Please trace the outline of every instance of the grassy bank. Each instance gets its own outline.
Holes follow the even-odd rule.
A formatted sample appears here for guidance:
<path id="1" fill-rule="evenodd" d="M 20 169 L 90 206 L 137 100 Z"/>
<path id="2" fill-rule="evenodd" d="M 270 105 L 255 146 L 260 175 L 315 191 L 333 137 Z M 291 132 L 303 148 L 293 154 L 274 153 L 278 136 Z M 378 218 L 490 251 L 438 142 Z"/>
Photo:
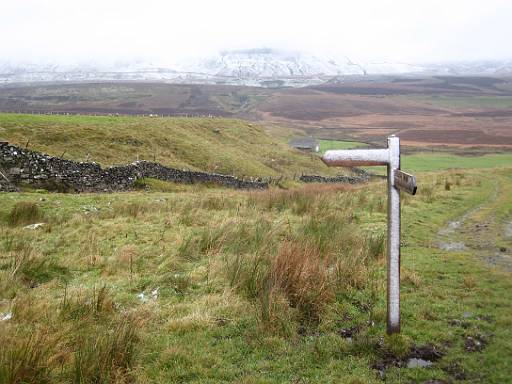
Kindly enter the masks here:
<path id="1" fill-rule="evenodd" d="M 166 166 L 246 176 L 265 176 L 292 175 L 296 173 L 323 173 L 334 174 L 334 170 L 327 169 L 316 156 L 291 149 L 286 143 L 277 140 L 266 134 L 263 128 L 255 124 L 239 120 L 212 118 L 168 118 L 89 116 L 73 116 L 0 114 L 0 140 L 7 141 L 31 149 L 78 161 L 95 161 L 105 166 L 130 163 L 136 160 L 146 160 L 159 162 Z"/>

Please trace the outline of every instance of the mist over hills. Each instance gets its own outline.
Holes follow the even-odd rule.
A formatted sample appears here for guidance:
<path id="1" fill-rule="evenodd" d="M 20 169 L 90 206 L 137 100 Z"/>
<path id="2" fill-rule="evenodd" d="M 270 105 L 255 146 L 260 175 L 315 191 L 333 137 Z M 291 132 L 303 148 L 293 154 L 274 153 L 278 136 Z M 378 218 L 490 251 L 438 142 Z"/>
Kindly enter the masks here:
<path id="1" fill-rule="evenodd" d="M 225 84 L 259 86 L 298 86 L 315 85 L 331 81 L 357 79 L 363 77 L 381 75 L 441 75 L 464 76 L 472 75 L 499 76 L 512 75 L 512 61 L 489 61 L 423 64 L 414 64 L 394 62 L 357 62 L 342 56 L 317 55 L 306 52 L 278 50 L 267 48 L 222 51 L 213 55 L 171 63 L 137 60 L 129 60 L 106 63 L 94 62 L 80 62 L 63 64 L 56 62 L 36 63 L 16 62 L 5 60 L 0 62 L 0 84 L 32 82 L 52 82 L 69 81 L 76 82 L 99 81 L 160 81 L 172 83 L 205 84 Z"/>

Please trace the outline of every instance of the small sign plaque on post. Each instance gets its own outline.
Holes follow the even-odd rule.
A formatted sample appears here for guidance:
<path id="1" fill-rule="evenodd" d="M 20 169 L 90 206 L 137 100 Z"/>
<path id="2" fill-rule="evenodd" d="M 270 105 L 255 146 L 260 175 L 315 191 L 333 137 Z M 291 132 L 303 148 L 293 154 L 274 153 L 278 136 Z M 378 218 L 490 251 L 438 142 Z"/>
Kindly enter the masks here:
<path id="1" fill-rule="evenodd" d="M 416 194 L 417 189 L 415 176 L 411 175 L 400 170 L 396 170 L 394 179 L 395 187 L 399 189 L 412 195 Z"/>
<path id="2" fill-rule="evenodd" d="M 400 333 L 400 190 L 414 195 L 417 189 L 415 177 L 400 170 L 400 145 L 399 138 L 393 135 L 387 138 L 387 149 L 347 150 L 328 150 L 321 159 L 329 166 L 339 166 L 346 167 L 387 165 L 388 208 L 387 257 L 387 334 Z"/>

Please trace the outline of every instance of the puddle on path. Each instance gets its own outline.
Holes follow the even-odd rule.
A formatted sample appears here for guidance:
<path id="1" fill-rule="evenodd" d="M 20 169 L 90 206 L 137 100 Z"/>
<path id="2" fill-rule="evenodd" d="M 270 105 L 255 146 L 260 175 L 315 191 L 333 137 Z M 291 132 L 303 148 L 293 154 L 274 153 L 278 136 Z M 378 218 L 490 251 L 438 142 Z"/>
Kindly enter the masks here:
<path id="1" fill-rule="evenodd" d="M 469 212 L 462 217 L 458 220 L 448 222 L 447 226 L 441 229 L 438 233 L 438 239 L 437 243 L 439 249 L 447 251 L 460 251 L 466 248 L 465 244 L 461 241 L 457 241 L 458 231 L 462 226 L 469 214 Z"/>
<path id="2" fill-rule="evenodd" d="M 455 233 L 456 229 L 460 228 L 462 224 L 462 220 L 458 220 L 460 221 L 453 221 L 449 222 L 447 226 L 439 231 L 438 234 L 444 236 L 449 235 Z"/>
<path id="3" fill-rule="evenodd" d="M 441 250 L 450 251 L 458 251 L 463 250 L 466 248 L 464 243 L 462 242 L 448 242 L 440 240 L 438 242 L 438 246 Z"/>
<path id="4" fill-rule="evenodd" d="M 437 243 L 439 249 L 447 251 L 458 251 L 465 250 L 466 246 L 464 242 L 460 241 L 460 230 L 470 215 L 477 211 L 481 207 L 477 207 L 467 212 L 461 217 L 457 220 L 450 221 L 445 227 L 440 230 L 439 229 Z"/>
<path id="5" fill-rule="evenodd" d="M 424 368 L 429 367 L 433 365 L 433 362 L 431 361 L 419 358 L 409 358 L 407 362 L 407 368 Z"/>

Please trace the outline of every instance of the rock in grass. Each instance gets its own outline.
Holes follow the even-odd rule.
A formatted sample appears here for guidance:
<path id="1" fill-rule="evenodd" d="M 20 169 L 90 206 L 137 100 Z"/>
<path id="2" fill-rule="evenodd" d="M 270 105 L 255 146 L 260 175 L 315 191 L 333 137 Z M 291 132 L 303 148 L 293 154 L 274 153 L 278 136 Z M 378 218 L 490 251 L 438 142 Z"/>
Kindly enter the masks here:
<path id="1" fill-rule="evenodd" d="M 30 229 L 34 230 L 39 228 L 45 225 L 45 223 L 36 223 L 28 225 L 22 228 L 26 229 Z"/>

